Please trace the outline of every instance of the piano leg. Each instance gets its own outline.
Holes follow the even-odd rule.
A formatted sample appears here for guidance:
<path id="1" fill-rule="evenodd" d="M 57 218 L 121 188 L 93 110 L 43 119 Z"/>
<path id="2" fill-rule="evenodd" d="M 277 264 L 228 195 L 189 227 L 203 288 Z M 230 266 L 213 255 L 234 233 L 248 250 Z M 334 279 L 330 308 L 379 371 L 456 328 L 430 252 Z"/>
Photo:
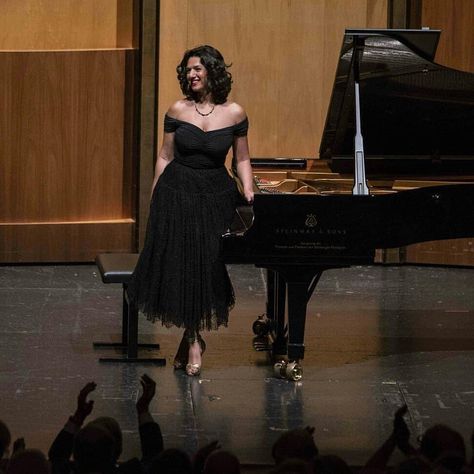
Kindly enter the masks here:
<path id="1" fill-rule="evenodd" d="M 269 319 L 274 320 L 275 312 L 275 276 L 276 276 L 275 272 L 269 269 L 266 269 L 266 287 L 267 293 L 266 310 L 266 314 Z"/>
<path id="2" fill-rule="evenodd" d="M 268 317 L 274 321 L 272 321 L 273 339 L 272 350 L 272 354 L 274 358 L 281 356 L 286 355 L 287 351 L 287 338 L 285 322 L 286 285 L 285 281 L 278 272 L 268 270 L 267 273 L 272 275 L 273 284 L 272 295 L 268 295 L 268 300 L 272 300 L 271 308 L 267 308 L 272 310 Z"/>
<path id="3" fill-rule="evenodd" d="M 321 276 L 325 270 L 333 268 L 343 268 L 343 265 L 321 266 L 307 266 L 273 265 L 269 267 L 265 266 L 268 276 L 267 293 L 267 316 L 271 323 L 274 342 L 272 349 L 272 354 L 274 358 L 274 369 L 276 376 L 299 381 L 302 377 L 302 369 L 299 363 L 304 357 L 304 336 L 307 305 Z M 287 327 L 285 323 L 285 307 L 286 297 L 288 298 L 287 319 Z"/>
<path id="4" fill-rule="evenodd" d="M 307 304 L 322 273 L 322 270 L 315 273 L 314 269 L 307 271 L 301 269 L 297 272 L 291 272 L 291 275 L 286 274 L 287 280 L 286 282 L 288 290 L 288 361 L 298 361 L 304 358 L 304 341 L 305 325 Z"/>
<path id="5" fill-rule="evenodd" d="M 327 268 L 299 268 L 297 269 L 285 267 L 279 269 L 275 269 L 275 274 L 284 281 L 288 296 L 288 326 L 287 361 L 277 360 L 274 367 L 274 371 L 278 376 L 297 381 L 302 378 L 302 369 L 298 361 L 304 358 L 304 341 L 305 325 L 307 304 L 323 272 Z"/>

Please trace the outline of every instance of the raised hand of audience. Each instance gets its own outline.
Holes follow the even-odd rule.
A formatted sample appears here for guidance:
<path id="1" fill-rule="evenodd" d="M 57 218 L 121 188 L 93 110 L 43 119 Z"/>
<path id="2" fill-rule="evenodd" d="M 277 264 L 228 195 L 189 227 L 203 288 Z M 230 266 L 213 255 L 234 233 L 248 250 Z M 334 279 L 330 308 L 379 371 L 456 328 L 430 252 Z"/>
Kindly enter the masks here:
<path id="1" fill-rule="evenodd" d="M 23 437 L 19 438 L 17 438 L 14 442 L 12 448 L 12 455 L 26 449 L 26 445 L 25 441 Z"/>
<path id="2" fill-rule="evenodd" d="M 142 453 L 142 464 L 149 468 L 151 463 L 164 449 L 162 433 L 159 424 L 155 422 L 149 410 L 149 406 L 155 395 L 156 391 L 156 383 L 149 375 L 143 374 L 140 378 L 140 384 L 142 388 L 142 392 L 137 400 L 136 405 L 139 427 L 140 438 Z"/>
<path id="3" fill-rule="evenodd" d="M 404 454 L 409 455 L 413 454 L 415 450 L 410 444 L 409 440 L 410 436 L 410 431 L 404 419 L 404 415 L 408 412 L 408 408 L 406 404 L 399 408 L 396 412 L 394 416 L 393 427 L 393 435 L 396 445 Z"/>
<path id="4" fill-rule="evenodd" d="M 138 399 L 136 403 L 137 414 L 145 413 L 149 411 L 149 406 L 156 393 L 156 384 L 154 380 L 145 373 L 140 379 L 140 383 L 142 388 L 142 394 Z"/>
<path id="5" fill-rule="evenodd" d="M 94 404 L 94 400 L 87 400 L 88 395 L 95 390 L 97 385 L 95 382 L 88 382 L 81 390 L 77 398 L 77 406 L 74 415 L 69 419 L 80 427 L 83 424 L 85 419 L 90 415 L 93 409 Z"/>
<path id="6" fill-rule="evenodd" d="M 410 432 L 405 422 L 404 417 L 408 410 L 407 405 L 404 405 L 395 412 L 393 423 L 393 429 L 390 435 L 374 453 L 367 462 L 361 472 L 365 474 L 377 472 L 384 472 L 391 456 L 397 447 L 405 454 L 408 455 L 415 451 L 409 443 Z"/>

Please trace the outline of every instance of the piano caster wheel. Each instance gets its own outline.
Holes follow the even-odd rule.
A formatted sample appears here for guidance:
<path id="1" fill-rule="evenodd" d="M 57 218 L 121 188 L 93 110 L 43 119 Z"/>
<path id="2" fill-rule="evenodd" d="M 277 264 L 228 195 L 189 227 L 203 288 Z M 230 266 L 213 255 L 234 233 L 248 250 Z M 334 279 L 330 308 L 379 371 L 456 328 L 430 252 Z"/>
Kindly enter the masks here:
<path id="1" fill-rule="evenodd" d="M 264 314 L 257 317 L 259 318 L 253 323 L 252 328 L 253 331 L 255 335 L 259 337 L 266 336 L 269 334 L 271 328 L 270 327 L 270 321 Z"/>
<path id="2" fill-rule="evenodd" d="M 301 366 L 295 361 L 286 361 L 282 360 L 274 363 L 274 373 L 276 377 L 294 381 L 298 381 L 302 379 L 303 374 L 303 370 Z"/>

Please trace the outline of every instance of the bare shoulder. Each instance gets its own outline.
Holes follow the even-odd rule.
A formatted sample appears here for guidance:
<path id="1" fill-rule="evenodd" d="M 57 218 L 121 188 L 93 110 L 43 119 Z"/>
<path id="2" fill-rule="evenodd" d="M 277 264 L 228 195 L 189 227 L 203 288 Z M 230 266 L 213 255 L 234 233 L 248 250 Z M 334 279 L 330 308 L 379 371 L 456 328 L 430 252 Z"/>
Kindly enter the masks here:
<path id="1" fill-rule="evenodd" d="M 189 101 L 184 99 L 181 99 L 172 104 L 168 109 L 166 113 L 169 117 L 175 118 L 179 118 L 179 117 L 189 106 Z"/>
<path id="2" fill-rule="evenodd" d="M 234 122 L 238 123 L 242 122 L 246 117 L 247 119 L 247 115 L 243 107 L 238 104 L 234 102 L 230 102 L 226 104 L 226 105 L 228 112 L 232 117 Z"/>

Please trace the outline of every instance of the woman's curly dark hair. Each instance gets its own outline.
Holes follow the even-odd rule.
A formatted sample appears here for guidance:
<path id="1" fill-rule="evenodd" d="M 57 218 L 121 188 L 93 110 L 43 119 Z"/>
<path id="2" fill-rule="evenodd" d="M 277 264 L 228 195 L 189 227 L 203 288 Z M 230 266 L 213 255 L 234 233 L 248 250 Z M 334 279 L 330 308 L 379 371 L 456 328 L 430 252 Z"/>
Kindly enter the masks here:
<path id="1" fill-rule="evenodd" d="M 218 50 L 208 45 L 202 45 L 186 51 L 180 63 L 177 67 L 177 76 L 182 92 L 188 100 L 195 100 L 199 97 L 192 90 L 187 79 L 187 64 L 190 57 L 199 57 L 201 62 L 206 69 L 207 73 L 207 82 L 209 91 L 212 95 L 213 100 L 215 104 L 222 104 L 226 102 L 229 93 L 231 89 L 232 79 L 231 73 L 227 70 L 231 65 L 226 64 L 222 55 Z"/>

